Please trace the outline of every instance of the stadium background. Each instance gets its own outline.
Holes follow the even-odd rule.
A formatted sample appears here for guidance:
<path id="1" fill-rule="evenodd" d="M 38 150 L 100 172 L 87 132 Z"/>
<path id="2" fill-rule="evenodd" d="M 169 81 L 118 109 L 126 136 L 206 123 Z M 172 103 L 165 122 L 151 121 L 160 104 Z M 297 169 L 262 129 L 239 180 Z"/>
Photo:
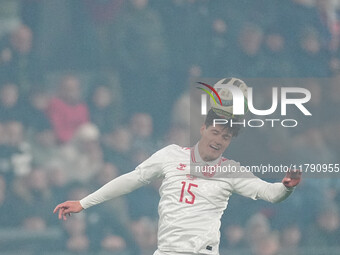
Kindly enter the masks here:
<path id="1" fill-rule="evenodd" d="M 187 117 L 189 81 L 204 77 L 303 78 L 312 93 L 313 120 L 301 129 L 277 133 L 266 130 L 259 131 L 265 139 L 246 131 L 235 140 L 229 152 L 239 161 L 249 164 L 269 158 L 283 163 L 293 158 L 308 163 L 339 163 L 339 134 L 340 50 L 339 46 L 340 32 L 338 1 L 324 0 L 258 0 L 254 1 L 234 0 L 170 0 L 166 1 L 146 0 L 57 0 L 1 0 L 0 7 L 0 254 L 151 254 L 156 248 L 158 182 L 129 195 L 73 216 L 66 223 L 60 222 L 52 212 L 55 205 L 67 199 L 78 199 L 99 187 L 109 180 L 132 169 L 156 150 L 170 143 L 188 145 L 188 124 Z M 340 186 L 337 178 L 305 179 L 289 199 L 277 205 L 233 196 L 223 219 L 221 230 L 221 254 L 247 254 L 266 255 L 289 254 L 339 254 L 340 228 L 339 208 L 340 202 Z"/>

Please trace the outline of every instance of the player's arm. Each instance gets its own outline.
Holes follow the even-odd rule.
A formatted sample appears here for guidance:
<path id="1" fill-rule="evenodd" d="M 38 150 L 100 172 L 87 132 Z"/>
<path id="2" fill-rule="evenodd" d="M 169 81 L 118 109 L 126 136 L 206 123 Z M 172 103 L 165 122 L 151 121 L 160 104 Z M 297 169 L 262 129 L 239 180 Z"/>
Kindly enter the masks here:
<path id="1" fill-rule="evenodd" d="M 139 176 L 136 171 L 132 171 L 132 172 L 122 175 L 114 179 L 106 184 L 96 191 L 79 201 L 67 201 L 58 205 L 54 210 L 54 214 L 59 211 L 59 219 L 63 219 L 66 220 L 66 216 L 72 213 L 77 213 L 92 206 L 99 204 L 112 199 L 123 195 L 131 192 L 140 187 L 146 183 L 141 181 Z"/>
<path id="2" fill-rule="evenodd" d="M 59 211 L 59 219 L 63 219 L 66 220 L 66 216 L 72 213 L 77 213 L 94 205 L 96 205 L 131 192 L 140 187 L 146 184 L 148 184 L 152 181 L 163 176 L 163 164 L 167 155 L 168 155 L 168 150 L 173 146 L 169 146 L 160 150 L 155 153 L 149 158 L 139 165 L 135 170 L 131 172 L 118 177 L 114 179 L 93 193 L 79 201 L 67 201 L 58 205 L 54 210 L 54 214 Z"/>
<path id="3" fill-rule="evenodd" d="M 299 184 L 301 180 L 301 175 L 303 173 L 299 170 L 290 170 L 290 172 L 289 170 L 284 178 L 283 178 L 281 183 L 267 183 L 263 185 L 261 185 L 258 191 L 258 198 L 274 203 L 277 203 L 282 201 L 286 199 L 293 191 L 295 187 Z"/>
<path id="4" fill-rule="evenodd" d="M 255 199 L 261 199 L 273 203 L 277 203 L 282 201 L 286 199 L 293 191 L 295 186 L 298 185 L 301 179 L 301 171 L 297 170 L 292 170 L 294 171 L 289 171 L 283 179 L 281 183 L 269 183 L 258 178 L 253 176 L 254 177 L 238 178 L 234 179 L 234 183 L 233 188 L 235 192 L 241 195 Z"/>

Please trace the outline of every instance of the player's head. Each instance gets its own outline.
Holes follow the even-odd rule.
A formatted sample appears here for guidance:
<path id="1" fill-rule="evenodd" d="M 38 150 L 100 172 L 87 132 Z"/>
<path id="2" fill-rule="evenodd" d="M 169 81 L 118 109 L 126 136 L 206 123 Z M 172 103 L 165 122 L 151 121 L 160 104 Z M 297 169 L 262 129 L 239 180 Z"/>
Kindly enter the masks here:
<path id="1" fill-rule="evenodd" d="M 231 138 L 237 136 L 239 131 L 240 127 L 239 125 L 235 125 L 231 126 L 229 121 L 225 124 L 214 124 L 214 119 L 223 119 L 212 110 L 210 110 L 207 115 L 204 125 L 200 128 L 201 138 L 199 144 L 199 152 L 201 156 L 204 161 L 212 161 L 218 158 L 227 148 L 231 142 Z"/>
<path id="2" fill-rule="evenodd" d="M 230 119 L 227 119 L 227 122 L 226 124 L 215 124 L 215 126 L 221 126 L 229 132 L 232 136 L 232 137 L 236 137 L 238 135 L 241 125 L 231 125 L 231 123 Z M 211 109 L 210 109 L 206 117 L 204 125 L 207 128 L 211 127 L 209 126 L 214 126 L 214 120 L 217 119 L 226 119 L 226 118 L 221 116 L 217 114 Z"/>

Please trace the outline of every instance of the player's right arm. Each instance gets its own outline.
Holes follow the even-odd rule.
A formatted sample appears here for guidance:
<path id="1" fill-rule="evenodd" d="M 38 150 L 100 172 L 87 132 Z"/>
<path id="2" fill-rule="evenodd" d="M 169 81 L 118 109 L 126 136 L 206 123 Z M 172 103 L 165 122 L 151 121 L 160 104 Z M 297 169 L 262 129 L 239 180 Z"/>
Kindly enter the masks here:
<path id="1" fill-rule="evenodd" d="M 146 183 L 140 181 L 140 177 L 136 171 L 132 171 L 132 172 L 122 175 L 114 179 L 106 184 L 96 191 L 84 198 L 79 201 L 67 201 L 58 205 L 54 210 L 54 214 L 59 211 L 59 219 L 63 219 L 66 220 L 66 216 L 72 213 L 77 213 L 92 206 L 96 205 L 115 198 L 131 192 L 137 189 Z"/>
<path id="2" fill-rule="evenodd" d="M 77 213 L 92 206 L 96 205 L 115 198 L 131 192 L 139 188 L 144 185 L 149 183 L 153 180 L 158 178 L 162 176 L 163 172 L 163 165 L 164 159 L 167 154 L 167 149 L 169 146 L 153 154 L 150 158 L 149 158 L 142 163 L 133 171 L 118 177 L 109 182 L 93 193 L 79 201 L 67 201 L 58 205 L 54 210 L 54 214 L 59 211 L 59 219 L 63 219 L 66 220 L 67 215 L 70 215 L 70 213 Z"/>

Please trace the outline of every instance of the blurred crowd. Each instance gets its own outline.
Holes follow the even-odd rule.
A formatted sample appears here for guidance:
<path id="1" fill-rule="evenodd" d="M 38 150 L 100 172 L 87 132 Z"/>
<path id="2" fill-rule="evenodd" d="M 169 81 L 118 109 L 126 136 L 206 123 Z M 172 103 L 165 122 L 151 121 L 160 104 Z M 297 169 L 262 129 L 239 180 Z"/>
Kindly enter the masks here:
<path id="1" fill-rule="evenodd" d="M 157 245 L 157 206 L 159 199 L 158 190 L 161 180 L 123 197 L 72 216 L 65 224 L 58 221 L 52 210 L 60 201 L 80 199 L 112 179 L 133 169 L 158 149 L 171 143 L 188 146 L 190 142 L 190 99 L 189 86 L 191 81 L 202 77 L 279 78 L 295 78 L 311 91 L 312 98 L 309 104 L 313 118 L 304 122 L 303 128 L 289 129 L 258 129 L 244 130 L 227 151 L 227 156 L 248 165 L 269 161 L 273 163 L 337 163 L 340 155 L 340 120 L 338 111 L 340 88 L 340 2 L 335 0 L 228 0 L 171 0 L 167 1 L 147 0 L 64 0 L 52 1 L 30 0 L 1 0 L 0 9 L 0 234 L 0 252 L 14 252 L 25 249 L 28 254 L 65 253 L 106 253 L 123 255 L 152 254 Z M 222 221 L 221 234 L 221 253 L 262 255 L 297 254 L 338 254 L 340 238 L 340 184 L 337 178 L 306 178 L 287 201 L 273 205 L 236 196 L 232 198 Z M 9 241 L 4 236 L 12 230 L 28 233 L 52 233 L 56 228 L 59 235 L 51 240 L 19 238 Z M 257 87 L 262 95 L 267 95 L 266 85 Z M 263 96 L 260 104 L 265 105 L 267 96 Z"/>

